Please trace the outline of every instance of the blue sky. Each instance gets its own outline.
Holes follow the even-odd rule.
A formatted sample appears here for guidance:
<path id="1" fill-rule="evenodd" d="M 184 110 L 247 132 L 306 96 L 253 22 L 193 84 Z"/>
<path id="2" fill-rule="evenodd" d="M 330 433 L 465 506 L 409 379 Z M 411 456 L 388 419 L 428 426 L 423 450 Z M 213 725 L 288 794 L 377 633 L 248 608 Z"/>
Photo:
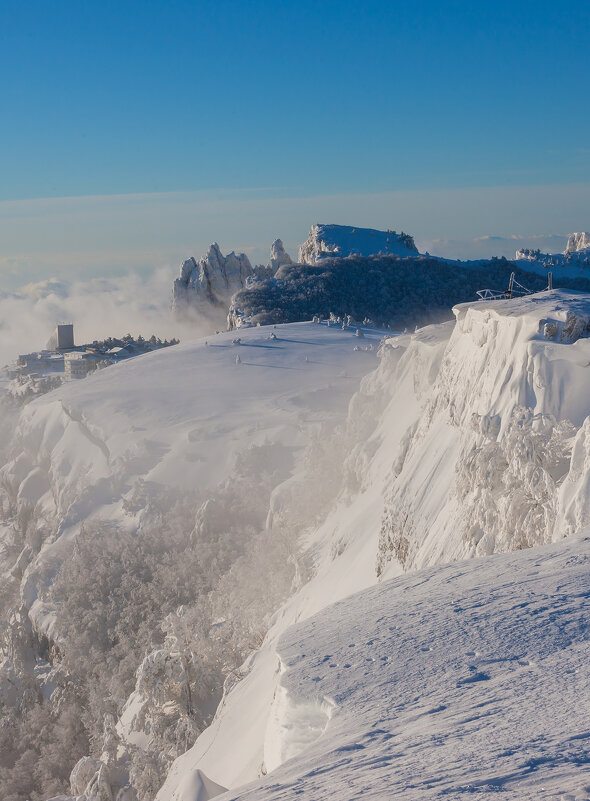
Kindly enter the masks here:
<path id="1" fill-rule="evenodd" d="M 181 192 L 204 193 L 213 203 L 243 189 L 254 202 L 259 189 L 267 200 L 297 198 L 304 210 L 307 197 L 353 197 L 345 215 L 351 223 L 366 194 L 544 186 L 590 183 L 589 58 L 590 4 L 579 2 L 380 2 L 264 2 L 145 2 L 4 0 L 0 5 L 0 201 L 81 196 L 131 196 Z M 446 237 L 567 232 L 569 226 L 540 217 L 534 226 L 516 215 L 498 231 L 493 216 L 474 225 L 471 217 Z M 41 250 L 46 222 L 37 206 L 24 213 L 21 242 L 14 242 L 0 257 L 17 259 Z M 240 223 L 229 205 L 219 212 L 212 236 L 178 229 L 177 245 L 227 236 L 227 249 L 251 244 L 231 240 Z M 115 206 L 94 223 L 103 239 L 128 239 L 124 249 L 142 249 L 136 233 L 119 230 Z M 54 257 L 59 260 L 61 235 L 66 251 L 77 222 L 65 215 L 55 219 Z M 284 239 L 296 239 L 300 232 L 287 218 L 276 220 Z M 459 220 L 470 210 L 449 194 Z M 170 236 L 155 248 L 164 258 Z M 438 237 L 436 218 L 425 235 Z M 133 212 L 141 221 L 141 205 L 133 201 Z M 0 214 L 10 218 L 10 203 Z M 75 235 L 84 240 L 84 226 Z"/>

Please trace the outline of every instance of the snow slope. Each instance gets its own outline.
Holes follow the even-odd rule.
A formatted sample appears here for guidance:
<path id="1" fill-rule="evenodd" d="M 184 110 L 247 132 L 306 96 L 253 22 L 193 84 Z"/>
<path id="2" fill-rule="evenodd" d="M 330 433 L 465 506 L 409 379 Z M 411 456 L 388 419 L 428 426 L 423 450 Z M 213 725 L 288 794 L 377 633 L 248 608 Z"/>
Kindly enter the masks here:
<path id="1" fill-rule="evenodd" d="M 280 639 L 292 625 L 383 578 L 454 560 L 543 545 L 590 524 L 587 487 L 590 479 L 590 338 L 590 298 L 586 295 L 558 290 L 518 300 L 468 304 L 455 308 L 456 322 L 423 328 L 414 335 L 395 338 L 382 347 L 379 368 L 364 379 L 350 406 L 339 500 L 321 526 L 307 539 L 307 550 L 315 565 L 315 576 L 279 611 L 263 647 L 243 666 L 244 679 L 227 694 L 211 727 L 200 736 L 193 749 L 177 760 L 157 801 L 191 801 L 175 792 L 181 777 L 198 768 L 221 785 L 236 788 L 282 762 L 276 748 L 276 699 L 281 697 Z M 313 727 L 324 726 L 320 713 Z M 327 721 L 331 711 L 325 706 L 322 713 Z"/>
<path id="2" fill-rule="evenodd" d="M 382 580 L 452 561 L 548 544 L 590 524 L 588 489 L 590 481 L 590 296 L 558 290 L 517 300 L 466 304 L 455 309 L 456 322 L 432 326 L 384 342 L 376 370 L 375 349 L 381 334 L 310 323 L 247 329 L 143 356 L 61 389 L 31 404 L 22 412 L 14 443 L 14 457 L 2 470 L 2 481 L 20 510 L 34 509 L 39 523 L 36 542 L 29 536 L 18 561 L 24 603 L 38 629 L 52 633 L 53 613 L 38 598 L 70 551 L 82 523 L 97 516 L 126 524 L 125 503 L 132 498 L 138 481 L 171 488 L 179 485 L 205 494 L 232 478 L 235 456 L 250 444 L 269 444 L 288 456 L 270 498 L 267 522 L 270 531 L 280 531 L 294 502 L 292 477 L 307 475 L 302 451 L 319 433 L 319 424 L 343 418 L 352 393 L 345 432 L 323 444 L 325 453 L 312 470 L 301 519 L 314 507 L 314 494 L 330 483 L 340 489 L 338 499 L 320 524 L 304 530 L 303 549 L 314 574 L 276 614 L 263 646 L 240 668 L 241 680 L 229 686 L 212 724 L 174 765 L 157 801 L 192 801 L 207 783 L 235 789 L 277 768 L 326 729 L 326 737 L 346 704 L 334 689 L 312 698 L 301 676 L 292 686 L 288 671 L 294 665 L 288 630 L 335 603 Z M 465 677 L 481 672 L 491 675 L 480 684 L 493 688 L 496 672 L 473 661 L 464 665 Z M 442 664 L 446 675 L 457 656 L 450 646 L 464 644 L 449 629 L 450 645 Z M 362 626 L 352 612 L 342 615 L 342 626 Z M 351 703 L 357 693 L 355 679 L 349 687 Z M 380 606 L 376 594 L 367 605 Z"/>
<path id="3" fill-rule="evenodd" d="M 545 547 L 423 570 L 382 584 L 351 597 L 288 629 L 277 644 L 280 667 L 279 687 L 273 703 L 272 748 L 274 772 L 239 791 L 220 796 L 225 799 L 357 799 L 428 799 L 490 797 L 517 799 L 588 799 L 590 795 L 590 753 L 588 749 L 590 710 L 589 624 L 590 600 L 590 533 Z"/>
<path id="4" fill-rule="evenodd" d="M 82 524 L 98 517 L 130 524 L 123 505 L 141 481 L 153 486 L 188 489 L 205 494 L 230 477 L 237 454 L 253 444 L 275 444 L 287 457 L 283 472 L 286 479 L 295 468 L 298 454 L 319 424 L 342 418 L 360 377 L 374 367 L 381 332 L 366 330 L 363 349 L 355 352 L 355 330 L 309 323 L 247 330 L 238 339 L 229 332 L 142 356 L 100 372 L 83 381 L 72 382 L 28 405 L 21 414 L 13 445 L 16 456 L 1 469 L 0 476 L 19 510 L 32 509 L 39 521 L 38 542 L 33 551 L 23 542 L 24 569 L 21 593 L 33 619 L 41 631 L 51 627 L 51 613 L 37 600 L 40 588 L 48 584 L 68 552 Z"/>

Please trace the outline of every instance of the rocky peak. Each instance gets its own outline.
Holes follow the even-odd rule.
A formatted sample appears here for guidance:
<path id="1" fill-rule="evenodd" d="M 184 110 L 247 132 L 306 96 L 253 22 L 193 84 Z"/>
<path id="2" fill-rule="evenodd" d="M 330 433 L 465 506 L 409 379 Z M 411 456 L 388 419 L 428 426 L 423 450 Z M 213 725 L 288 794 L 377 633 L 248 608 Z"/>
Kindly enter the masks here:
<path id="1" fill-rule="evenodd" d="M 294 264 L 290 256 L 285 250 L 281 239 L 275 239 L 271 246 L 270 253 L 270 259 L 269 266 L 274 273 L 280 266 Z"/>
<path id="2" fill-rule="evenodd" d="M 587 232 L 577 232 L 569 235 L 566 247 L 564 253 L 576 252 L 590 247 L 590 234 Z"/>
<path id="3" fill-rule="evenodd" d="M 224 257 L 218 243 L 212 243 L 206 255 L 197 261 L 193 256 L 180 265 L 179 277 L 174 281 L 172 300 L 172 308 L 177 312 L 183 313 L 189 310 L 206 304 L 214 306 L 226 306 L 234 292 L 243 287 L 247 277 L 253 273 L 247 254 L 231 252 Z"/>

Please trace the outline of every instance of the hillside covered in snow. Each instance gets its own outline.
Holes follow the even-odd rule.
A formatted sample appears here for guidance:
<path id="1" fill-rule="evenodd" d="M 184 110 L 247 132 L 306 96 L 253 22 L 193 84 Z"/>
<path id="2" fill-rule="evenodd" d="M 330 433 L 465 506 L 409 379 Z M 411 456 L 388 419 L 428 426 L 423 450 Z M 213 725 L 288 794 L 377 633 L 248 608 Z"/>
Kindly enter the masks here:
<path id="1" fill-rule="evenodd" d="M 264 799 L 404 799 L 411 801 L 446 798 L 495 797 L 518 799 L 586 799 L 590 791 L 590 767 L 586 742 L 590 683 L 588 663 L 588 597 L 590 593 L 590 536 L 586 535 L 539 548 L 418 571 L 351 596 L 287 630 L 278 643 L 279 678 L 265 741 L 266 767 L 270 774 L 220 798 L 260 801 Z M 199 778 L 187 771 L 178 799 L 196 799 L 185 788 L 199 785 Z"/>
<path id="2" fill-rule="evenodd" d="M 590 466 L 590 296 L 556 289 L 518 299 L 459 304 L 452 320 L 396 336 L 358 325 L 306 323 L 247 328 L 144 356 L 34 401 L 22 411 L 2 470 L 3 659 L 0 688 L 5 736 L 0 777 L 6 801 L 21 801 L 32 758 L 39 781 L 32 791 L 99 801 L 202 801 L 230 788 L 227 798 L 356 797 L 463 798 L 502 790 L 510 798 L 587 798 L 589 785 L 585 722 L 588 718 L 587 584 Z"/>

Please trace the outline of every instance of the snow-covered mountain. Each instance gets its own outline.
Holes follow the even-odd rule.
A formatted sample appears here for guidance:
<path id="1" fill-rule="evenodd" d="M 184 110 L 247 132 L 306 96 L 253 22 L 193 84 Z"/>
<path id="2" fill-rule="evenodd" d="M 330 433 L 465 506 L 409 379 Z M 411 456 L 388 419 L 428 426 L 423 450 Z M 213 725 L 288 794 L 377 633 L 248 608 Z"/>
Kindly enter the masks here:
<path id="1" fill-rule="evenodd" d="M 345 419 L 347 405 L 362 375 L 374 368 L 382 331 L 349 329 L 312 323 L 227 334 L 176 346 L 176 358 L 161 359 L 162 350 L 113 367 L 81 382 L 70 383 L 30 404 L 20 416 L 0 477 L 3 656 L 0 674 L 0 709 L 3 731 L 17 731 L 10 743 L 0 742 L 8 755 L 24 739 L 38 746 L 37 762 L 42 766 L 46 728 L 35 699 L 44 696 L 80 720 L 79 698 L 93 694 L 91 715 L 100 746 L 72 778 L 72 791 L 79 795 L 88 784 L 117 793 L 130 779 L 141 797 L 154 798 L 168 761 L 189 747 L 215 710 L 228 674 L 238 673 L 240 663 L 265 631 L 268 616 L 309 570 L 299 559 L 297 541 L 300 530 L 313 522 L 337 486 L 303 471 L 307 460 L 320 458 L 332 427 Z M 293 505 L 283 505 L 280 528 L 268 522 L 269 508 L 280 509 L 280 486 L 288 486 Z M 83 737 L 63 748 L 64 762 L 89 753 Z M 14 782 L 0 773 L 1 796 L 9 799 Z"/>
<path id="2" fill-rule="evenodd" d="M 382 326 L 402 329 L 450 319 L 453 304 L 475 300 L 478 291 L 486 288 L 507 290 L 511 274 L 530 291 L 545 289 L 547 285 L 547 273 L 526 272 L 505 259 L 470 262 L 455 262 L 418 255 L 404 258 L 388 255 L 375 255 L 325 259 L 317 264 L 285 264 L 273 274 L 251 279 L 245 287 L 233 296 L 229 309 L 227 321 L 230 329 L 252 325 L 293 322 L 308 319 L 316 315 L 350 316 L 356 320 L 370 319 Z M 554 285 L 572 284 L 577 288 L 590 290 L 590 273 L 588 278 L 555 279 Z"/>
<path id="3" fill-rule="evenodd" d="M 402 789 L 411 798 L 468 797 L 473 789 L 500 787 L 514 798 L 534 798 L 539 785 L 584 793 L 582 750 L 588 686 L 585 612 L 588 541 L 573 536 L 590 523 L 590 296 L 556 289 L 516 300 L 472 303 L 455 308 L 455 320 L 386 339 L 372 329 L 312 323 L 246 329 L 144 356 L 34 401 L 22 411 L 7 463 L 2 470 L 4 567 L 13 610 L 0 688 L 5 706 L 15 704 L 15 687 L 64 698 L 73 669 L 98 711 L 91 762 L 80 761 L 71 790 L 89 801 L 135 788 L 142 798 L 154 798 L 154 782 L 179 752 L 157 801 L 196 801 L 231 787 L 231 797 L 326 796 L 385 798 Z M 125 610 L 102 632 L 116 598 Z M 456 756 L 468 739 L 474 758 Z M 494 746 L 483 749 L 493 725 Z M 515 707 L 535 720 L 520 721 Z"/>
<path id="4" fill-rule="evenodd" d="M 210 307 L 226 307 L 233 293 L 245 285 L 246 278 L 252 274 L 252 267 L 246 254 L 232 252 L 224 257 L 217 243 L 213 243 L 205 256 L 198 261 L 193 257 L 184 261 L 180 267 L 179 277 L 173 282 L 172 307 L 178 313 L 183 314 L 189 311 L 200 313 L 207 312 Z"/>
<path id="5" fill-rule="evenodd" d="M 289 265 L 293 263 L 292 259 L 285 250 L 281 239 L 275 239 L 271 245 L 270 254 L 270 260 L 268 266 L 273 275 L 282 265 Z"/>
<path id="6" fill-rule="evenodd" d="M 546 272 L 550 270 L 555 272 L 555 276 L 588 276 L 590 272 L 590 235 L 586 232 L 572 233 L 568 238 L 566 247 L 563 253 L 547 254 L 538 250 L 522 249 L 516 251 L 515 260 L 524 264 L 527 270 Z"/>
<path id="7" fill-rule="evenodd" d="M 300 263 L 314 265 L 326 258 L 338 257 L 343 258 L 353 255 L 367 256 L 378 255 L 393 255 L 401 257 L 416 256 L 418 252 L 413 239 L 410 235 L 402 233 L 398 234 L 394 231 L 382 231 L 371 229 L 332 224 L 313 224 L 308 239 L 299 248 L 298 259 Z"/>
<path id="8" fill-rule="evenodd" d="M 541 545 L 573 533 L 590 523 L 587 483 L 590 479 L 588 441 L 590 375 L 586 367 L 590 359 L 590 303 L 587 295 L 554 291 L 517 300 L 465 305 L 456 309 L 456 323 L 425 328 L 411 336 L 392 338 L 382 348 L 379 369 L 364 379 L 350 406 L 340 499 L 307 544 L 313 556 L 316 574 L 280 611 L 262 649 L 244 665 L 245 679 L 227 695 L 211 728 L 201 735 L 193 749 L 177 761 L 157 801 L 189 801 L 177 789 L 182 778 L 198 768 L 223 786 L 238 787 L 277 765 L 276 731 L 287 741 L 298 709 L 278 705 L 282 696 L 281 644 L 291 627 L 337 601 L 403 571 L 420 570 L 440 563 Z M 307 663 L 321 682 L 330 666 L 331 658 Z M 327 702 L 314 730 L 330 729 L 330 706 Z M 301 757 L 299 777 L 309 773 L 313 767 Z M 459 651 L 448 655 L 452 664 L 466 656 Z M 414 620 L 423 620 L 423 610 L 415 606 Z M 304 705 L 301 715 L 312 715 Z"/>
<path id="9" fill-rule="evenodd" d="M 172 308 L 182 316 L 193 313 L 213 330 L 227 324 L 228 328 L 302 321 L 317 315 L 348 315 L 357 320 L 370 319 L 382 326 L 402 328 L 448 319 L 452 305 L 474 299 L 478 290 L 489 288 L 501 291 L 507 288 L 510 272 L 515 272 L 516 280 L 533 292 L 546 288 L 548 270 L 553 271 L 553 286 L 590 291 L 588 234 L 571 234 L 565 254 L 550 255 L 526 249 L 518 251 L 514 262 L 501 259 L 454 261 L 419 253 L 410 235 L 348 226 L 314 224 L 308 238 L 299 249 L 299 262 L 294 263 L 279 238 L 272 243 L 269 264 L 252 268 L 245 254 L 222 256 L 217 245 L 213 243 L 208 254 L 198 262 L 193 258 L 184 262 L 173 289 Z"/>

